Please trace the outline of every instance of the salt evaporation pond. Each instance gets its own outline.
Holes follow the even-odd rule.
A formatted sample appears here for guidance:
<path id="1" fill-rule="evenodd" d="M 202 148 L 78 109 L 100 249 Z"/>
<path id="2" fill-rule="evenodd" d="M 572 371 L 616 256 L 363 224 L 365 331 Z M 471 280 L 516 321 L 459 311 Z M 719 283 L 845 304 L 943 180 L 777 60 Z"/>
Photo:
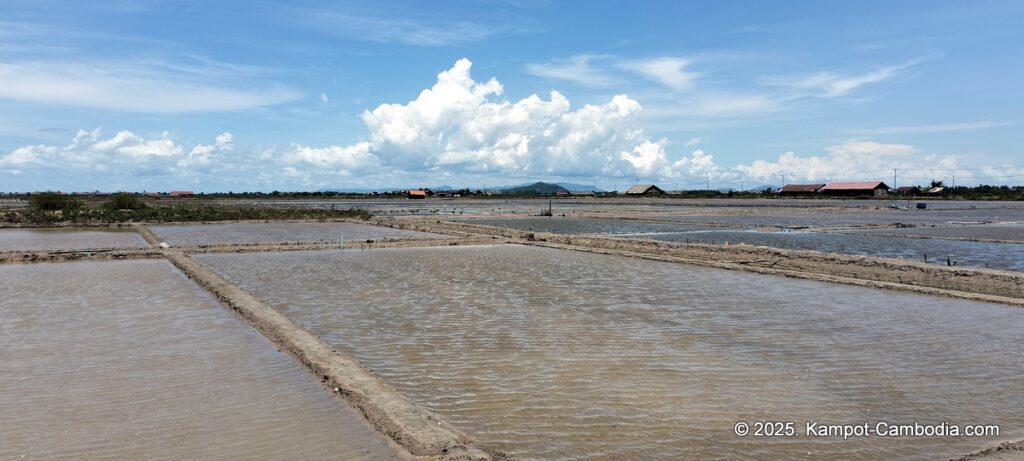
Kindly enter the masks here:
<path id="1" fill-rule="evenodd" d="M 524 231 L 547 232 L 565 234 L 617 234 L 674 232 L 713 229 L 713 226 L 689 226 L 680 224 L 621 219 L 585 218 L 526 217 L 525 217 L 523 218 L 481 218 L 457 220 L 465 223 L 507 228 Z"/>
<path id="2" fill-rule="evenodd" d="M 957 226 L 925 227 L 890 229 L 857 230 L 853 232 L 877 235 L 891 235 L 915 237 L 965 239 L 978 239 L 1002 241 L 1024 242 L 1024 223 L 1014 225 L 979 225 Z"/>
<path id="3" fill-rule="evenodd" d="M 1024 438 L 1024 376 L 1019 369 L 1024 357 L 1024 309 L 1006 306 L 587 253 L 518 246 L 464 247 L 202 255 L 196 258 L 268 302 L 334 346 L 357 358 L 403 393 L 489 446 L 525 459 L 941 459 L 973 452 L 1002 440 Z M 1001 425 L 1000 440 L 975 438 L 838 438 L 752 439 L 733 436 L 736 421 L 768 420 L 806 422 L 983 423 Z"/>
<path id="4" fill-rule="evenodd" d="M 532 217 L 528 218 L 499 218 L 463 220 L 462 222 L 531 231 L 571 234 L 594 234 L 632 238 L 643 238 L 683 243 L 734 244 L 740 243 L 786 249 L 815 251 L 924 261 L 927 255 L 928 262 L 947 265 L 947 258 L 958 266 L 979 267 L 1014 270 L 1024 270 L 1024 244 L 980 242 L 873 235 L 869 236 L 849 233 L 825 233 L 790 231 L 784 232 L 761 231 L 621 219 Z M 898 229 L 888 229 L 887 233 Z"/>
<path id="5" fill-rule="evenodd" d="M 0 229 L 0 251 L 66 250 L 79 249 L 124 248 L 135 248 L 149 246 L 143 237 L 132 229 L 102 228 L 78 228 L 74 229 L 52 228 L 20 228 L 16 229 Z"/>
<path id="6" fill-rule="evenodd" d="M 353 410 L 332 398 L 289 356 L 279 351 L 166 261 L 132 261 L 0 266 L 0 397 L 0 459 L 327 459 L 370 460 L 398 458 L 395 450 Z"/>
<path id="7" fill-rule="evenodd" d="M 329 223 L 292 222 L 294 223 L 242 223 L 208 224 L 158 225 L 149 227 L 157 236 L 173 245 L 189 245 L 295 241 L 341 241 L 392 238 L 419 238 L 444 237 L 435 234 L 376 226 L 350 223 Z"/>
<path id="8" fill-rule="evenodd" d="M 796 250 L 810 250 L 824 252 L 904 259 L 923 262 L 927 255 L 927 262 L 943 265 L 953 264 L 961 266 L 1014 270 L 1024 270 L 1024 244 L 984 242 L 838 233 L 792 232 L 768 232 L 733 230 L 701 231 L 623 235 L 632 238 L 643 238 L 686 243 L 733 244 L 742 243 L 754 245 Z"/>
<path id="9" fill-rule="evenodd" d="M 765 208 L 761 210 L 746 210 L 742 213 L 718 214 L 701 213 L 697 214 L 669 216 L 659 216 L 659 219 L 671 220 L 693 224 L 711 224 L 799 228 L 810 227 L 859 227 L 897 224 L 932 225 L 943 225 L 955 223 L 1000 223 L 1024 221 L 1024 209 L 1013 208 L 1009 209 L 984 208 L 974 209 L 939 209 L 935 210 L 895 209 L 859 210 L 854 209 L 823 211 L 810 209 L 806 210 L 794 210 Z"/>

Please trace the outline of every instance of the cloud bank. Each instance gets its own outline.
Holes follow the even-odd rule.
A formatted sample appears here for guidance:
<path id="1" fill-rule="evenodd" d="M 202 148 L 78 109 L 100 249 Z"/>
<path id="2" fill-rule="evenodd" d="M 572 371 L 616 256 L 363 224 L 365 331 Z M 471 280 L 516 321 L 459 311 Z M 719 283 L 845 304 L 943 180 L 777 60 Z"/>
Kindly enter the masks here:
<path id="1" fill-rule="evenodd" d="M 360 115 L 367 131 L 360 141 L 345 145 L 311 146 L 297 143 L 283 148 L 238 149 L 233 134 L 223 132 L 210 142 L 184 146 L 167 131 L 144 135 L 122 130 L 108 137 L 100 130 L 79 130 L 69 145 L 28 145 L 0 154 L 0 172 L 18 176 L 27 172 L 60 171 L 62 178 L 89 177 L 98 172 L 114 178 L 166 177 L 174 184 L 233 181 L 237 188 L 308 189 L 322 187 L 410 186 L 416 184 L 441 184 L 445 181 L 507 183 L 521 179 L 634 180 L 673 182 L 682 187 L 700 188 L 709 180 L 723 187 L 736 187 L 740 181 L 778 184 L 782 181 L 819 181 L 833 179 L 888 179 L 895 167 L 908 182 L 922 183 L 956 174 L 959 182 L 1014 183 L 1024 176 L 1020 167 L 961 168 L 961 155 L 926 153 L 909 144 L 882 143 L 858 139 L 826 147 L 820 155 L 804 155 L 788 151 L 771 158 L 726 167 L 704 149 L 693 150 L 703 141 L 695 137 L 675 148 L 689 153 L 668 154 L 673 145 L 668 139 L 652 139 L 640 125 L 641 104 L 627 95 L 617 95 L 604 102 L 574 108 L 565 96 L 554 90 L 546 98 L 535 94 L 515 101 L 503 97 L 503 85 L 494 78 L 480 82 L 471 76 L 472 62 L 463 58 L 438 75 L 434 84 L 406 103 L 384 103 Z M 684 63 L 672 61 L 656 65 L 651 76 L 682 84 Z M 39 188 L 48 188 L 52 173 L 38 173 Z"/>

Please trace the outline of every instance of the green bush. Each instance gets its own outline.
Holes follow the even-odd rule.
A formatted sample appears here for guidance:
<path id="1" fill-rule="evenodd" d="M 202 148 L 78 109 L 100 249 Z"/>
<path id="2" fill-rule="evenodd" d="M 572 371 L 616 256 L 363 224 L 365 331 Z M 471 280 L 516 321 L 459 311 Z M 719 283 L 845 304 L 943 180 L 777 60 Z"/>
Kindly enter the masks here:
<path id="1" fill-rule="evenodd" d="M 116 193 L 104 203 L 103 207 L 108 210 L 139 210 L 145 208 L 146 204 L 136 195 L 131 193 Z"/>
<path id="2" fill-rule="evenodd" d="M 84 207 L 83 202 L 73 197 L 56 192 L 48 191 L 47 192 L 35 193 L 29 196 L 28 200 L 30 207 L 38 210 L 51 211 L 75 211 Z"/>

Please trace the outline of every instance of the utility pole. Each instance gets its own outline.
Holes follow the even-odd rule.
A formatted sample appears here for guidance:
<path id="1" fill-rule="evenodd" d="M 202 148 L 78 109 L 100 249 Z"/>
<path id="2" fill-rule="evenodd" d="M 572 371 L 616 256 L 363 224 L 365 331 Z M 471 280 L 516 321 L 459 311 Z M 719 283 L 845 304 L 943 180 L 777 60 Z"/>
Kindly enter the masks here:
<path id="1" fill-rule="evenodd" d="M 706 175 L 706 191 L 710 196 L 710 176 L 708 175 Z"/>
<path id="2" fill-rule="evenodd" d="M 893 183 L 892 188 L 895 189 L 897 188 L 896 183 L 897 168 L 896 170 L 894 167 L 893 172 Z"/>

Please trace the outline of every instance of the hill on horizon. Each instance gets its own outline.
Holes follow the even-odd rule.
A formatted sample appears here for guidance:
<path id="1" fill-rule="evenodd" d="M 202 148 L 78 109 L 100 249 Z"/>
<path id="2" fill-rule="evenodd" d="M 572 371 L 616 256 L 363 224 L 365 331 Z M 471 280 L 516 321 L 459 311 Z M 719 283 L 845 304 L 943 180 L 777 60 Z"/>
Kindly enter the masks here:
<path id="1" fill-rule="evenodd" d="M 557 184 L 554 184 L 542 182 L 536 182 L 536 183 L 515 187 L 502 189 L 508 194 L 513 195 L 554 195 L 559 192 L 570 192 L 568 189 Z"/>

